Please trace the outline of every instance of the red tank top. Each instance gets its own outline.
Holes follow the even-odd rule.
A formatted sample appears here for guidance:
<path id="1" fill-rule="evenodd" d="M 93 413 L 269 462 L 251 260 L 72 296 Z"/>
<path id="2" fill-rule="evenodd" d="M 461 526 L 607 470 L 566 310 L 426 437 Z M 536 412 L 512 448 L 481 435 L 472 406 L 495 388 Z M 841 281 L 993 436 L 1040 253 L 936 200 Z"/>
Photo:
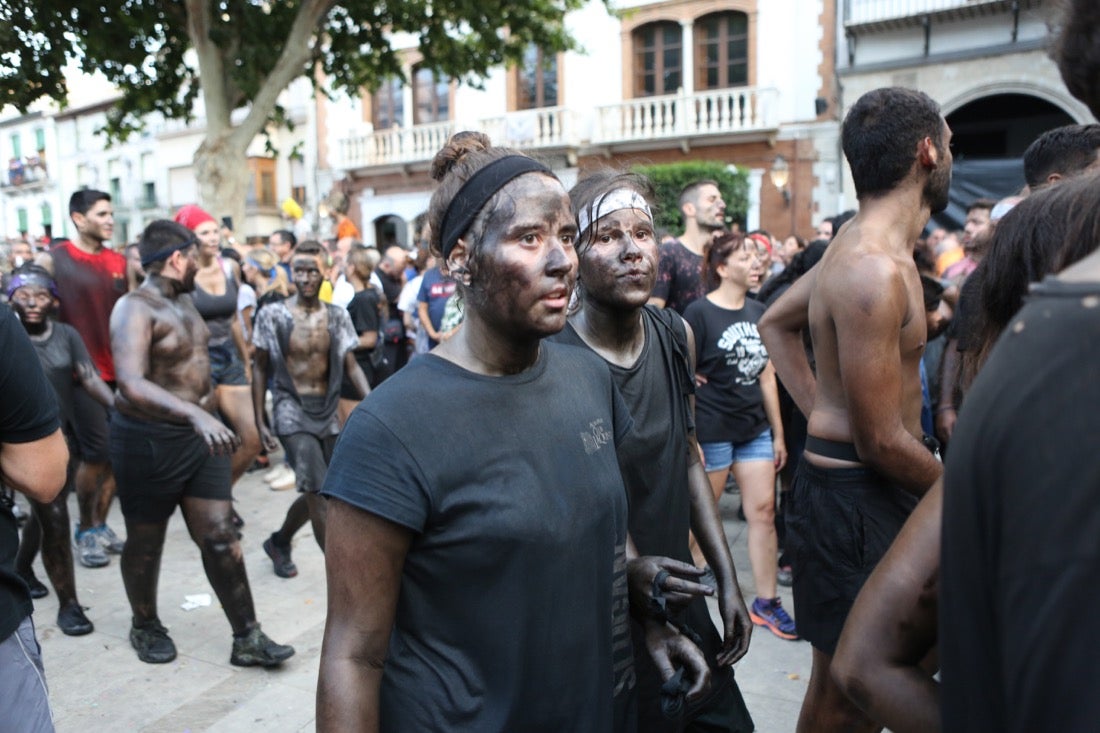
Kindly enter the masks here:
<path id="1" fill-rule="evenodd" d="M 94 254 L 87 253 L 66 240 L 55 245 L 51 251 L 60 301 L 59 320 L 73 326 L 81 336 L 100 375 L 105 381 L 114 382 L 115 376 L 110 344 L 109 323 L 111 312 L 117 300 L 127 292 L 126 261 L 124 255 L 105 248 Z"/>

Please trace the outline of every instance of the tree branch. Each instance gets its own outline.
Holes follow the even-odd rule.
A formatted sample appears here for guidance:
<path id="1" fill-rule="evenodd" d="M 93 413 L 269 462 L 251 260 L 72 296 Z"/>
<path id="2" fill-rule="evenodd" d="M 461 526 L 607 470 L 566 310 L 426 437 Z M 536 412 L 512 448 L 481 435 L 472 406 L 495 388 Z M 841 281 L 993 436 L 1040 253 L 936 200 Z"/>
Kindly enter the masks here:
<path id="1" fill-rule="evenodd" d="M 310 42 L 318 30 L 320 21 L 332 7 L 334 0 L 304 0 L 292 25 L 279 58 L 252 101 L 248 114 L 231 134 L 235 143 L 245 146 L 264 129 L 281 93 L 293 81 L 303 74 L 306 63 L 314 53 Z"/>
<path id="2" fill-rule="evenodd" d="M 207 137 L 222 133 L 230 127 L 232 110 L 226 87 L 226 75 L 222 50 L 210 39 L 211 17 L 211 4 L 206 0 L 185 0 L 188 33 L 197 56 L 201 87 L 204 101 L 207 126 Z"/>

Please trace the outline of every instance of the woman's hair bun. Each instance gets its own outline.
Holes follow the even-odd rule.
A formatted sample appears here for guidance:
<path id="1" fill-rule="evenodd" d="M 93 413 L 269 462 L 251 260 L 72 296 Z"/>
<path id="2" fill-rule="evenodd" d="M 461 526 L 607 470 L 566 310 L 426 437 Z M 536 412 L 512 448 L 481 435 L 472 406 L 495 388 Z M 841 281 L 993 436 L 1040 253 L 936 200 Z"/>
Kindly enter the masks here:
<path id="1" fill-rule="evenodd" d="M 485 151 L 492 147 L 489 137 L 482 132 L 474 131 L 464 131 L 454 134 L 444 147 L 437 153 L 432 162 L 430 173 L 433 180 L 440 181 L 470 153 Z"/>

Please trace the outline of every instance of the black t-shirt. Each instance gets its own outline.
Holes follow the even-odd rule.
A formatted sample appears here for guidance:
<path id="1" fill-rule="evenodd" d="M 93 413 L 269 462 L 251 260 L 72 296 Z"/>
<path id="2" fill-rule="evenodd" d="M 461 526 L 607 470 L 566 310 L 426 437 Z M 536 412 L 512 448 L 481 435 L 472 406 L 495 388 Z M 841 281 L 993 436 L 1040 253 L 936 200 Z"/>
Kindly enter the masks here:
<path id="1" fill-rule="evenodd" d="M 1100 344 L 1100 283 L 1074 284 L 1048 279 L 1038 288 L 1001 337 L 970 391 L 959 416 L 945 470 L 940 610 L 941 706 L 945 731 L 973 732 L 1092 731 L 1100 720 L 1100 698 L 1089 692 L 1097 687 L 1100 599 L 1095 581 L 1100 577 Z"/>
<path id="2" fill-rule="evenodd" d="M 51 326 L 49 335 L 44 339 L 30 338 L 43 371 L 55 391 L 60 411 L 60 418 L 63 425 L 71 425 L 73 421 L 73 394 L 77 382 L 76 367 L 80 364 L 89 364 L 94 370 L 94 365 L 80 336 L 76 329 L 64 323 L 54 322 Z"/>
<path id="3" fill-rule="evenodd" d="M 380 294 L 372 287 L 367 287 L 355 294 L 347 307 L 352 323 L 357 335 L 361 335 L 368 332 L 379 333 L 381 326 L 385 319 L 379 313 Z M 356 360 L 364 372 L 371 387 L 375 387 L 377 382 L 376 367 L 382 354 L 381 335 L 379 341 L 373 349 L 356 348 L 354 352 Z"/>
<path id="4" fill-rule="evenodd" d="M 0 380 L 0 443 L 29 443 L 53 434 L 59 427 L 57 402 L 53 391 L 40 366 L 39 361 L 22 325 L 8 306 L 0 304 Z M 33 610 L 26 584 L 14 573 L 14 562 L 18 547 L 18 525 L 12 512 L 9 489 L 0 489 L 0 640 L 7 639 Z"/>
<path id="5" fill-rule="evenodd" d="M 352 414 L 336 447 L 322 492 L 410 529 L 416 533 L 404 562 L 400 593 L 381 688 L 381 728 L 390 731 L 629 731 L 635 681 L 629 631 L 625 563 L 627 502 L 615 452 L 632 422 L 603 361 L 580 349 L 544 341 L 537 364 L 520 374 L 501 377 L 479 376 L 430 353 L 417 358 L 374 390 Z"/>
<path id="6" fill-rule="evenodd" d="M 762 304 L 747 297 L 742 309 L 730 310 L 716 305 L 706 298 L 701 298 L 690 305 L 683 315 L 695 333 L 697 365 L 696 370 L 707 378 L 707 383 L 699 387 L 696 398 L 696 423 L 699 442 L 731 442 L 737 444 L 748 442 L 759 436 L 768 426 L 759 379 L 768 362 L 768 354 L 756 326 L 766 307 Z"/>
<path id="7" fill-rule="evenodd" d="M 611 374 L 634 420 L 634 426 L 617 451 L 629 502 L 629 532 L 640 555 L 664 556 L 691 563 L 692 559 L 688 544 L 691 510 L 688 482 L 688 434 L 694 427 L 688 398 L 694 391 L 685 327 L 680 317 L 670 310 L 647 306 L 643 311 L 646 344 L 634 365 L 625 368 L 608 363 Z M 642 625 L 632 622 L 637 667 L 640 729 L 648 731 L 678 730 L 678 721 L 666 720 L 659 711 L 661 676 L 644 645 Z M 686 624 L 702 638 L 702 648 L 712 668 L 712 695 L 722 690 L 731 677 L 728 670 L 720 670 L 715 663 L 722 641 L 712 622 L 705 598 L 699 597 L 676 619 Z M 590 349 L 570 323 L 553 340 Z"/>
<path id="8" fill-rule="evenodd" d="M 658 275 L 652 293 L 652 297 L 658 297 L 666 301 L 666 307 L 683 314 L 689 304 L 703 297 L 706 293 L 702 276 L 703 257 L 693 252 L 677 240 L 659 245 Z"/>

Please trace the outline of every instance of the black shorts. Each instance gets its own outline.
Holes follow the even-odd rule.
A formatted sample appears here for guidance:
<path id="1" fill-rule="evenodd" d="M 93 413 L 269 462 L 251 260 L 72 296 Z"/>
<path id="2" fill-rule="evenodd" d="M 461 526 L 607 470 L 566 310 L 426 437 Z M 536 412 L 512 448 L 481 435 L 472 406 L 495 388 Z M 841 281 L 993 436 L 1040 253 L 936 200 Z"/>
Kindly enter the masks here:
<path id="1" fill-rule="evenodd" d="M 231 501 L 230 457 L 226 455 L 212 455 L 206 443 L 191 426 L 140 420 L 114 412 L 111 419 L 110 454 L 117 485 L 117 492 L 124 518 L 139 522 L 159 522 L 167 520 L 183 497 Z"/>
<path id="2" fill-rule="evenodd" d="M 286 454 L 287 460 L 295 472 L 296 482 L 299 492 L 316 494 L 321 491 L 338 435 L 319 437 L 307 433 L 299 432 L 288 435 L 278 436 Z"/>
<path id="3" fill-rule="evenodd" d="M 73 429 L 77 457 L 87 463 L 100 464 L 109 462 L 108 439 L 109 432 L 107 408 L 97 401 L 85 390 L 76 385 L 72 391 L 73 399 Z"/>
<path id="4" fill-rule="evenodd" d="M 786 548 L 792 563 L 794 608 L 800 636 L 825 653 L 833 655 L 848 614 L 861 588 L 898 533 L 918 501 L 917 497 L 889 484 L 883 477 L 868 468 L 823 469 L 812 464 L 803 458 L 796 472 L 786 514 Z"/>

